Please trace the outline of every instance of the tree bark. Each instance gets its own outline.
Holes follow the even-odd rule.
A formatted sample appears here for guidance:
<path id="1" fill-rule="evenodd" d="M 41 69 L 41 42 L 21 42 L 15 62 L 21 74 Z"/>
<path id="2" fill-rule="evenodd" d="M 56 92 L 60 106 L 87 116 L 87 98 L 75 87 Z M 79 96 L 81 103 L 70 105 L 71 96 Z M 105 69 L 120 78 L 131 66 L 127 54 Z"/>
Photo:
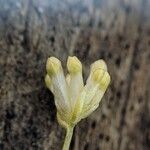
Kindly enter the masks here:
<path id="1" fill-rule="evenodd" d="M 114 0 L 110 1 L 100 0 L 60 0 L 42 0 L 0 0 L 0 150 L 58 150 L 62 149 L 63 143 L 65 136 L 65 130 L 58 125 L 56 118 L 56 110 L 53 96 L 45 86 L 44 81 L 46 60 L 50 56 L 58 57 L 62 62 L 64 68 L 66 68 L 66 60 L 69 55 L 76 55 L 83 62 L 84 76 L 86 78 L 89 72 L 89 65 L 97 59 L 104 59 L 108 65 L 108 70 L 111 75 L 112 81 L 98 109 L 86 119 L 82 120 L 75 128 L 70 150 L 150 150 L 150 100 L 150 50 L 150 0 Z"/>

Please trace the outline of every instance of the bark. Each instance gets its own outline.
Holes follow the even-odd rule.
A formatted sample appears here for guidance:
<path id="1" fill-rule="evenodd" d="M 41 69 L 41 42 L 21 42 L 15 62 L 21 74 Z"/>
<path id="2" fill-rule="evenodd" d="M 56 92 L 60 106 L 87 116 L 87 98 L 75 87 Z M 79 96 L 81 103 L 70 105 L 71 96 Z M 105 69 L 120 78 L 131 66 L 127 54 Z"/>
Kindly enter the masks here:
<path id="1" fill-rule="evenodd" d="M 84 67 L 84 75 L 86 79 L 89 72 L 89 65 L 94 61 L 101 58 L 107 62 L 112 81 L 110 87 L 107 91 L 98 109 L 86 119 L 82 120 L 75 128 L 70 150 L 150 150 L 150 82 L 150 18 L 150 0 L 114 0 L 110 1 L 100 0 L 60 0 L 42 0 L 0 0 L 0 150 L 58 150 L 62 149 L 63 142 L 65 135 L 64 129 L 59 126 L 56 119 L 56 111 L 53 96 L 45 86 L 44 81 L 46 60 L 50 56 L 58 57 L 62 62 L 64 69 L 66 66 L 66 60 L 69 54 L 78 56 L 83 63 Z"/>

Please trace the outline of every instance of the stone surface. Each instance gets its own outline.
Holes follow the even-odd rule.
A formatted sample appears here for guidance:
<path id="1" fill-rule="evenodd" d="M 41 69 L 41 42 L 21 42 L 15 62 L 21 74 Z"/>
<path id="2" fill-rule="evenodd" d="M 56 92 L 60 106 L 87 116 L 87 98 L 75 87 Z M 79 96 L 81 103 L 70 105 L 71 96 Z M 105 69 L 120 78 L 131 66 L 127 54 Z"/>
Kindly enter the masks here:
<path id="1" fill-rule="evenodd" d="M 75 150 L 150 150 L 150 69 L 150 0 L 114 0 L 110 1 L 102 0 L 42 0 L 0 0 L 0 150 L 56 150 L 60 150 L 62 146 L 65 134 L 64 130 L 58 124 L 56 118 L 56 109 L 54 103 L 53 96 L 46 88 L 44 84 L 45 66 L 46 61 L 49 56 L 55 56 L 63 61 L 63 67 L 66 67 L 66 60 L 69 54 L 78 56 L 83 63 L 84 67 L 84 75 L 86 79 L 89 72 L 89 65 L 94 61 L 100 58 L 104 59 L 107 63 L 112 79 L 110 87 L 106 93 L 98 109 L 90 116 L 79 123 L 75 129 L 73 138 L 70 149 Z"/>

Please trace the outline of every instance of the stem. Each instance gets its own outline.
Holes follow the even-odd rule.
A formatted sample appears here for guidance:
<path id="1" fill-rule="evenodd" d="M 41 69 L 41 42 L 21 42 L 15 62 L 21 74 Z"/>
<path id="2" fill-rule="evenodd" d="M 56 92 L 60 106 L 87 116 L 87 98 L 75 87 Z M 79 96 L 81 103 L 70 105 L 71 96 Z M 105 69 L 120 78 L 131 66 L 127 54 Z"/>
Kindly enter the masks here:
<path id="1" fill-rule="evenodd" d="M 63 150 L 69 150 L 70 145 L 73 133 L 73 131 L 74 127 L 68 127 L 66 133 L 65 139 L 63 147 Z"/>

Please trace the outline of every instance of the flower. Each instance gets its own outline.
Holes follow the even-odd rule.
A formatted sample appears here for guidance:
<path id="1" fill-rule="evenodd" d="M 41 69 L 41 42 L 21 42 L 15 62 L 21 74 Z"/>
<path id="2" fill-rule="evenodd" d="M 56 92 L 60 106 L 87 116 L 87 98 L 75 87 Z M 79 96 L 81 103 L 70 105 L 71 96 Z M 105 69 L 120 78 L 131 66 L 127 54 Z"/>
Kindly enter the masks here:
<path id="1" fill-rule="evenodd" d="M 61 63 L 57 58 L 53 57 L 48 58 L 46 66 L 47 73 L 45 77 L 45 81 L 47 88 L 54 94 L 56 109 L 57 107 L 57 119 L 60 125 L 62 125 L 67 131 L 65 141 L 63 146 L 63 150 L 68 150 L 70 145 L 71 140 L 74 126 L 82 119 L 88 116 L 98 107 L 101 100 L 110 82 L 110 76 L 107 70 L 107 67 L 104 61 L 100 59 L 100 60 L 95 61 L 91 66 L 90 70 L 90 74 L 87 80 L 85 86 L 83 82 L 82 69 L 82 65 L 78 58 L 74 56 L 75 57 L 68 57 L 67 63 L 68 73 L 65 78 Z"/>
<path id="2" fill-rule="evenodd" d="M 87 80 L 85 86 L 83 82 L 82 69 L 82 65 L 78 58 L 74 56 L 72 57 L 68 57 L 67 64 L 68 73 L 66 77 L 67 78 L 65 78 L 61 63 L 57 58 L 53 57 L 48 58 L 46 66 L 47 73 L 45 77 L 45 81 L 47 88 L 51 90 L 51 91 L 54 95 L 55 103 L 57 110 L 57 117 L 58 121 L 62 126 L 66 128 L 73 127 L 82 119 L 88 116 L 98 107 L 101 100 L 110 82 L 110 76 L 108 72 L 107 73 L 107 68 L 106 64 L 102 59 L 98 60 L 92 64 L 90 70 L 90 74 Z"/>

